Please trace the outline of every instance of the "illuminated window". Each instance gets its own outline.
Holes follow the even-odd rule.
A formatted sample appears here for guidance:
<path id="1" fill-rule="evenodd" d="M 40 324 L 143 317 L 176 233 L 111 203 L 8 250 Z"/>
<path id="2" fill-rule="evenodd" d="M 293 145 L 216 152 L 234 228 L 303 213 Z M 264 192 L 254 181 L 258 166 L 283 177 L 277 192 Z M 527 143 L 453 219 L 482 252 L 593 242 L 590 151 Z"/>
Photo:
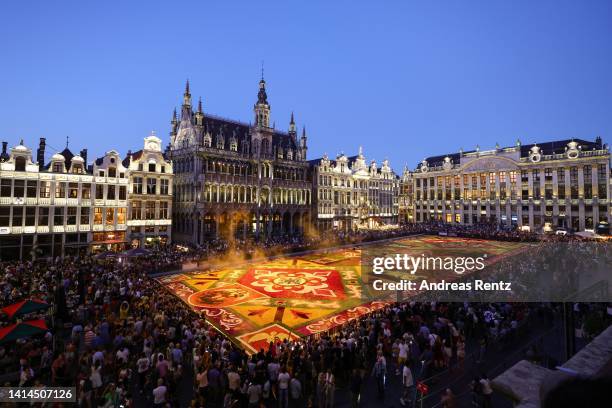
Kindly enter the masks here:
<path id="1" fill-rule="evenodd" d="M 117 223 L 120 224 L 125 224 L 126 220 L 126 208 L 120 208 L 117 208 Z"/>
<path id="2" fill-rule="evenodd" d="M 105 221 L 106 225 L 113 225 L 114 223 L 114 217 L 115 213 L 114 208 L 106 208 L 106 219 Z"/>
<path id="3" fill-rule="evenodd" d="M 94 224 L 97 225 L 101 225 L 102 223 L 103 214 L 102 212 L 102 208 L 97 207 L 97 208 L 94 209 Z"/>

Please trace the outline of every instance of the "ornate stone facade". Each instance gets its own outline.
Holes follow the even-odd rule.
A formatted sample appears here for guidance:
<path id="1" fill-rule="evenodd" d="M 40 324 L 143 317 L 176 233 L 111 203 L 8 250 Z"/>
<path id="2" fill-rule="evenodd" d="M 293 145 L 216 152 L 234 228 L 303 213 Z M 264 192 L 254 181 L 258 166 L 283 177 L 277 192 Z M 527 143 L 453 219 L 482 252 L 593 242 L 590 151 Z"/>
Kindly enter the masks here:
<path id="1" fill-rule="evenodd" d="M 46 139 L 41 137 L 35 163 L 32 156 L 32 150 L 21 143 L 8 151 L 6 141 L 0 154 L 0 259 L 28 259 L 53 256 L 76 255 L 82 253 L 127 249 L 131 233 L 136 231 L 129 227 L 128 209 L 132 209 L 133 178 L 139 174 L 139 158 L 146 159 L 148 164 L 153 159 L 162 166 L 166 166 L 164 178 L 168 180 L 168 190 L 172 189 L 172 167 L 161 158 L 160 140 L 153 136 L 145 139 L 145 149 L 123 160 L 117 151 L 111 150 L 87 166 L 87 148 L 74 155 L 67 146 L 64 150 L 51 156 L 45 165 Z M 163 201 L 164 197 L 154 194 L 155 201 Z M 151 152 L 152 142 L 157 143 L 157 150 Z M 171 202 L 171 195 L 168 191 L 166 201 Z M 171 237 L 169 228 L 166 234 L 167 240 Z"/>
<path id="2" fill-rule="evenodd" d="M 537 231 L 563 227 L 575 230 L 595 229 L 598 223 L 611 221 L 610 208 L 610 154 L 607 146 L 602 144 L 601 137 L 594 141 L 578 140 L 564 140 L 524 146 L 518 140 L 515 146 L 484 151 L 477 150 L 427 158 L 419 164 L 415 170 L 404 178 L 405 182 L 413 187 L 413 214 L 408 216 L 412 223 L 437 220 L 455 223 L 470 224 L 481 222 L 493 222 L 508 226 L 514 225 Z"/>
<path id="3" fill-rule="evenodd" d="M 145 247 L 169 243 L 171 236 L 172 222 L 173 167 L 171 162 L 166 160 L 162 153 L 161 140 L 153 133 L 144 139 L 143 149 L 133 153 L 129 152 L 124 162 L 129 174 L 128 209 L 128 231 L 131 247 Z"/>
<path id="4" fill-rule="evenodd" d="M 180 119 L 174 114 L 172 119 L 171 142 L 168 153 L 174 163 L 175 181 L 173 216 L 173 232 L 176 238 L 183 241 L 200 244 L 213 237 L 227 237 L 267 236 L 302 233 L 310 223 L 311 184 L 309 178 L 307 155 L 307 137 L 304 129 L 299 140 L 294 119 L 292 114 L 288 132 L 283 132 L 270 125 L 270 106 L 267 99 L 266 84 L 262 77 L 254 109 L 254 125 L 248 124 L 203 113 L 201 99 L 194 113 L 188 82 L 184 93 Z"/>
<path id="5" fill-rule="evenodd" d="M 389 165 L 388 159 L 383 162 L 379 170 L 374 159 L 368 167 L 363 151 L 360 147 L 358 155 L 349 157 L 341 153 L 335 160 L 330 160 L 326 155 L 320 159 L 310 161 L 313 174 L 313 210 L 316 215 L 316 226 L 321 231 L 332 229 L 347 231 L 362 228 L 371 228 L 387 224 L 396 224 L 398 220 L 398 202 L 399 180 Z"/>

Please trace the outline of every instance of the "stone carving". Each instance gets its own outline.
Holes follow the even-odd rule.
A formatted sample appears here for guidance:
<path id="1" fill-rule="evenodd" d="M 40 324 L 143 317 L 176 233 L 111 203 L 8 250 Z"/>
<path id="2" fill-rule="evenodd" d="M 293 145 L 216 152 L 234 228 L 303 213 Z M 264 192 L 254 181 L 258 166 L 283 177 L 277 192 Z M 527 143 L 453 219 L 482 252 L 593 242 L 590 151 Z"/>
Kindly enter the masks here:
<path id="1" fill-rule="evenodd" d="M 577 143 L 578 142 L 572 141 L 567 144 L 566 153 L 567 157 L 570 159 L 575 159 L 579 157 L 579 147 Z"/>
<path id="2" fill-rule="evenodd" d="M 514 170 L 518 168 L 517 164 L 513 160 L 506 158 L 500 158 L 488 157 L 484 158 L 476 159 L 466 164 L 463 170 L 478 171 L 484 171 L 507 170 Z"/>

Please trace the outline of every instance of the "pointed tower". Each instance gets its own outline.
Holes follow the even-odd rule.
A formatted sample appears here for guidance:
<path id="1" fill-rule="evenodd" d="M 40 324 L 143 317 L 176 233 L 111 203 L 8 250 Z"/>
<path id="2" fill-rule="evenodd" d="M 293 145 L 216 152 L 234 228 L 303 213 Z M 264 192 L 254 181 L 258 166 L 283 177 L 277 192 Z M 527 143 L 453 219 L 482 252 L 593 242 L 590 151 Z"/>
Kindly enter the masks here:
<path id="1" fill-rule="evenodd" d="M 193 113 L 191 103 L 191 98 L 189 82 L 187 79 L 184 95 L 183 93 L 183 102 L 180 120 L 177 127 L 171 148 L 175 150 L 195 146 L 196 140 L 197 140 L 196 133 L 193 122 Z M 173 121 L 176 119 L 173 115 Z"/>
<path id="2" fill-rule="evenodd" d="M 294 114 L 292 111 L 291 115 L 288 133 L 291 138 L 296 146 L 297 148 L 297 132 L 295 123 L 294 118 Z"/>
<path id="3" fill-rule="evenodd" d="M 263 69 L 261 79 L 259 83 L 259 88 L 257 101 L 254 106 L 255 120 L 255 126 L 269 128 L 270 118 L 270 105 L 268 104 L 267 97 L 266 89 L 265 87 L 266 83 L 263 76 Z"/>
<path id="4" fill-rule="evenodd" d="M 201 96 L 198 101 L 198 106 L 197 110 L 195 114 L 195 125 L 198 126 L 202 126 L 204 117 L 202 105 L 202 101 Z"/>
<path id="5" fill-rule="evenodd" d="M 181 120 L 186 119 L 191 119 L 192 113 L 191 98 L 189 80 L 187 80 L 184 94 L 183 95 L 183 103 L 181 113 Z"/>
<path id="6" fill-rule="evenodd" d="M 178 130 L 178 126 L 177 111 L 175 107 L 174 109 L 171 120 L 170 142 L 170 144 L 173 144 Z"/>
<path id="7" fill-rule="evenodd" d="M 300 147 L 302 160 L 307 160 L 307 138 L 306 134 L 305 125 L 303 128 L 302 135 L 300 141 Z"/>

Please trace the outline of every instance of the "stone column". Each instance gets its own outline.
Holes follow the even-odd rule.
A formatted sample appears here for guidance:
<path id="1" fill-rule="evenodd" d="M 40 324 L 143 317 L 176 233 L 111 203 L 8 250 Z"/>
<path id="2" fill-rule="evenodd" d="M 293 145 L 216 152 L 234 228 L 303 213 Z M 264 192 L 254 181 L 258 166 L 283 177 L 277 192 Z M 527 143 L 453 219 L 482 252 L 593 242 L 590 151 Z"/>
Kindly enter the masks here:
<path id="1" fill-rule="evenodd" d="M 584 190 L 584 175 L 583 166 L 578 166 L 578 184 L 579 198 L 578 203 L 579 229 L 584 231 L 585 227 L 585 223 Z"/>

